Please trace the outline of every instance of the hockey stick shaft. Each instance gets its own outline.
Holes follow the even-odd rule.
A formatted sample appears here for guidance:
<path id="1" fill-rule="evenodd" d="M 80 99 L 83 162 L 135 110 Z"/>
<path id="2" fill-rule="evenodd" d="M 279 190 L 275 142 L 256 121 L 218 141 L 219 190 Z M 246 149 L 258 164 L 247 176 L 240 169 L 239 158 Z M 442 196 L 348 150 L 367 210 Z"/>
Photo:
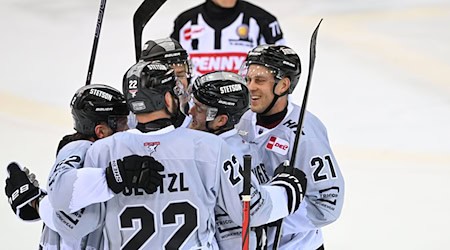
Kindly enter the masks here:
<path id="1" fill-rule="evenodd" d="M 290 164 L 295 166 L 295 163 L 298 145 L 300 141 L 302 130 L 303 122 L 307 104 L 310 86 L 314 68 L 316 55 L 316 43 L 318 31 L 321 23 L 323 19 L 321 19 L 318 24 L 313 33 L 311 37 L 310 46 L 309 68 L 307 80 L 304 94 L 301 108 L 300 113 L 297 124 L 297 128 L 292 152 L 290 160 Z M 283 219 L 281 219 L 276 222 L 276 231 L 274 243 L 274 249 L 278 249 L 279 243 L 281 238 L 282 228 Z"/>
<path id="2" fill-rule="evenodd" d="M 104 13 L 106 5 L 106 0 L 101 0 L 100 5 L 97 21 L 93 45 L 90 58 L 87 75 L 86 81 L 86 85 L 90 85 L 92 77 L 96 54 L 99 40 Z"/>
<path id="3" fill-rule="evenodd" d="M 167 0 L 145 0 L 138 8 L 134 14 L 133 19 L 134 40 L 135 44 L 136 62 L 140 59 L 142 48 L 142 36 L 143 30 L 145 26 L 148 22 L 159 9 Z"/>
<path id="4" fill-rule="evenodd" d="M 316 42 L 317 38 L 318 30 L 323 19 L 322 18 L 319 22 L 312 35 L 310 43 L 310 50 L 309 67 L 308 76 L 307 80 L 304 94 L 301 108 L 299 118 L 297 123 L 297 127 L 292 154 L 290 160 L 291 164 L 295 164 L 296 157 L 298 145 L 302 134 L 302 128 L 308 99 L 310 86 L 314 68 L 316 55 Z"/>
<path id="5" fill-rule="evenodd" d="M 242 250 L 248 250 L 249 248 L 250 225 L 250 216 L 251 184 L 251 155 L 243 155 L 244 164 L 243 171 L 243 176 L 244 182 L 242 195 L 243 205 L 243 210 L 242 231 Z"/>

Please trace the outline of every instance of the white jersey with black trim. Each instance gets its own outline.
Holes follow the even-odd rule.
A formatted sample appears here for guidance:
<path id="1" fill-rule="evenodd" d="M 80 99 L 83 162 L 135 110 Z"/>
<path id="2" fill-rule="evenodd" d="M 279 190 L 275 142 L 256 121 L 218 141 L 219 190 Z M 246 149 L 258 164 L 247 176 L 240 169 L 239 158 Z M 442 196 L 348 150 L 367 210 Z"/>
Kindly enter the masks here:
<path id="1" fill-rule="evenodd" d="M 220 249 L 241 249 L 242 239 L 242 226 L 234 223 L 227 213 L 219 207 L 216 207 L 215 211 L 216 215 L 216 237 Z M 236 129 L 232 129 L 219 135 L 227 144 L 237 158 L 243 162 L 243 155 L 252 155 L 252 169 L 256 169 L 256 165 L 260 163 L 258 156 L 255 151 L 252 151 L 249 144 L 240 137 Z M 287 198 L 282 187 L 263 185 L 259 187 L 265 190 L 270 195 L 273 204 L 280 204 L 273 208 L 283 217 L 288 215 L 287 205 L 281 205 L 283 204 L 287 204 Z M 256 249 L 256 235 L 254 231 L 250 231 L 250 249 Z M 253 187 L 259 185 L 258 179 L 253 174 L 251 181 Z M 252 208 L 255 204 L 250 204 Z M 251 192 L 255 191 L 253 188 Z"/>
<path id="2" fill-rule="evenodd" d="M 81 250 L 108 250 L 107 246 L 105 246 L 105 239 L 103 236 L 103 227 L 99 227 L 92 232 L 92 228 L 89 228 L 92 224 L 90 215 L 85 215 L 84 211 L 80 211 L 76 213 L 69 214 L 59 211 L 55 211 L 48 200 L 48 196 L 40 201 L 39 212 L 44 224 L 41 234 L 41 237 L 39 245 L 39 250 L 58 250 L 62 249 Z M 87 235 L 80 238 L 76 238 L 72 237 L 75 235 L 81 236 L 80 229 L 84 231 L 90 231 Z M 94 214 L 99 212 L 93 210 L 88 210 L 85 214 Z"/>
<path id="3" fill-rule="evenodd" d="M 104 215 L 104 205 L 99 203 L 94 205 L 88 206 L 78 211 L 70 212 L 68 209 L 74 190 L 73 184 L 76 179 L 77 170 L 83 167 L 86 151 L 91 146 L 92 142 L 85 140 L 78 140 L 69 143 L 60 149 L 57 155 L 55 163 L 51 171 L 47 186 L 48 196 L 40 201 L 39 210 L 40 216 L 44 223 L 44 227 L 41 235 L 40 248 L 50 250 L 63 249 L 98 250 L 105 249 L 103 242 L 104 239 L 101 224 L 92 223 L 92 220 L 97 220 Z"/>
<path id="4" fill-rule="evenodd" d="M 207 0 L 205 3 L 188 10 L 179 15 L 174 22 L 174 29 L 171 37 L 180 42 L 182 46 L 188 53 L 193 64 L 194 71 L 195 75 L 199 76 L 212 71 L 223 70 L 229 71 L 237 73 L 245 59 L 249 51 L 258 45 L 263 44 L 285 44 L 280 26 L 276 18 L 271 14 L 259 7 L 245 1 L 238 0 L 236 6 L 230 9 L 221 8 L 213 3 L 211 0 Z"/>
<path id="5" fill-rule="evenodd" d="M 105 168 L 111 160 L 117 160 L 129 155 L 148 155 L 153 157 L 165 167 L 163 183 L 155 193 L 147 194 L 141 189 L 127 190 L 115 196 L 106 202 L 105 230 L 109 249 L 116 249 L 125 248 L 129 246 L 135 249 L 218 249 L 217 242 L 214 237 L 215 229 L 214 209 L 216 205 L 226 211 L 235 223 L 241 224 L 242 218 L 242 208 L 240 195 L 243 185 L 239 160 L 232 153 L 224 141 L 215 135 L 190 129 L 169 127 L 156 131 L 143 133 L 136 129 L 116 133 L 109 137 L 95 142 L 87 152 L 84 168 Z M 282 217 L 281 213 L 273 208 L 271 197 L 256 184 L 252 199 L 252 226 L 257 226 Z M 71 196 L 81 198 L 76 194 Z M 98 220 L 92 220 L 95 225 Z"/>
<path id="6" fill-rule="evenodd" d="M 335 221 L 340 215 L 344 199 L 344 180 L 337 162 L 330 147 L 326 129 L 320 120 L 311 113 L 306 112 L 303 125 L 303 133 L 296 154 L 296 162 L 290 164 L 305 172 L 307 179 L 307 192 L 299 210 L 284 219 L 280 249 L 318 249 L 323 243 L 321 228 Z M 289 101 L 287 115 L 276 128 L 269 129 L 256 125 L 256 114 L 250 110 L 245 113 L 236 127 L 242 137 L 258 150 L 258 154 L 268 175 L 272 176 L 275 168 L 285 160 L 289 160 L 292 152 L 300 109 L 298 105 L 294 104 Z M 274 233 L 276 229 L 272 228 L 269 233 Z M 269 249 L 271 248 L 272 238 L 269 242 Z"/>

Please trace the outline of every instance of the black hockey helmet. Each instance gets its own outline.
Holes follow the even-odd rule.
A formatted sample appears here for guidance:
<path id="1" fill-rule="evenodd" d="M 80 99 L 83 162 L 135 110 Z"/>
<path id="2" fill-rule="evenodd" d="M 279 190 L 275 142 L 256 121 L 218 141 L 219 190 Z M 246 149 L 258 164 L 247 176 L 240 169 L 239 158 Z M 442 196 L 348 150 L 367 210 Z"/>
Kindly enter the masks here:
<path id="1" fill-rule="evenodd" d="M 153 62 L 139 61 L 126 72 L 123 79 L 123 91 L 129 108 L 134 114 L 147 113 L 167 108 L 164 101 L 165 92 L 170 92 L 176 99 L 179 96 L 184 94 L 184 87 L 174 74 L 174 70 L 165 64 L 162 64 L 158 62 Z"/>
<path id="2" fill-rule="evenodd" d="M 187 75 L 187 77 L 191 77 L 192 66 L 188 58 L 188 54 L 186 50 L 182 47 L 180 43 L 174 39 L 170 38 L 162 38 L 164 39 L 151 40 L 147 41 L 144 45 L 143 50 L 141 54 L 141 60 L 146 61 L 157 61 L 164 64 L 173 65 L 184 65 Z"/>
<path id="3" fill-rule="evenodd" d="M 299 80 L 301 72 L 301 62 L 299 57 L 295 51 L 288 47 L 284 45 L 269 45 L 260 45 L 256 47 L 248 53 L 246 60 L 242 67 L 245 68 L 252 64 L 258 64 L 266 67 L 270 69 L 274 75 L 276 79 L 280 80 L 280 79 L 284 77 L 288 77 L 291 81 L 290 86 L 289 93 L 293 92 Z M 241 72 L 246 70 L 241 68 Z"/>
<path id="4" fill-rule="evenodd" d="M 104 121 L 113 131 L 117 131 L 118 119 L 125 117 L 129 114 L 129 111 L 123 94 L 114 88 L 103 84 L 92 84 L 83 87 L 78 90 L 73 97 L 70 105 L 74 123 L 74 129 L 80 133 L 89 136 L 95 136 L 95 126 Z"/>
<path id="5" fill-rule="evenodd" d="M 237 74 L 231 72 L 221 71 L 218 71 L 209 73 L 197 78 L 191 88 L 191 91 L 196 100 L 214 109 L 207 111 L 207 121 L 213 120 L 217 115 L 224 114 L 228 115 L 228 123 L 224 126 L 227 127 L 234 126 L 239 120 L 245 111 L 249 110 L 249 92 L 245 82 L 244 78 Z"/>

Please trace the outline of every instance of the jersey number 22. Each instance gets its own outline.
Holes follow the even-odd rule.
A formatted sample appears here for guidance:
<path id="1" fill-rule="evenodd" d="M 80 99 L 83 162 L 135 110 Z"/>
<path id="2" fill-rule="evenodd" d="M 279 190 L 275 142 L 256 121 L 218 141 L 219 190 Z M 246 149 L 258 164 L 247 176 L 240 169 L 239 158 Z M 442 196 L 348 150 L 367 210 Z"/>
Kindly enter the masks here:
<path id="1" fill-rule="evenodd" d="M 162 227 L 174 226 L 178 227 L 178 230 L 172 234 L 171 238 L 164 242 L 164 249 L 179 249 L 185 241 L 198 226 L 197 219 L 197 209 L 193 205 L 186 201 L 178 202 L 169 203 L 162 212 Z M 146 242 L 151 240 L 157 231 L 154 214 L 150 209 L 143 205 L 136 206 L 127 206 L 120 215 L 120 230 L 131 230 L 136 228 L 132 225 L 134 220 L 140 220 L 141 226 L 139 230 L 133 234 L 131 238 L 125 242 L 121 249 L 125 250 L 140 249 Z M 184 224 L 180 226 L 177 225 L 176 218 L 179 214 L 184 216 Z"/>

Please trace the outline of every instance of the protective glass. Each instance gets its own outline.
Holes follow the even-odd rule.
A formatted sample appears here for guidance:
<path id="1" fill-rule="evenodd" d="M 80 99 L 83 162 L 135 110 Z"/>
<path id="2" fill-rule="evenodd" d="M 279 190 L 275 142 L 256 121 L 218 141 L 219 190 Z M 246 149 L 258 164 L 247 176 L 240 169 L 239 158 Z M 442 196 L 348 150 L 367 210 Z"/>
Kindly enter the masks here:
<path id="1" fill-rule="evenodd" d="M 183 114 L 187 116 L 190 105 L 191 99 L 191 92 L 189 92 L 191 88 L 191 86 L 188 87 L 188 89 L 186 89 L 180 79 L 177 76 L 176 81 L 176 83 L 173 89 L 174 94 L 178 97 L 179 102 L 180 110 Z"/>
<path id="2" fill-rule="evenodd" d="M 169 67 L 170 67 L 175 70 L 175 73 L 177 77 L 182 78 L 191 78 L 192 76 L 192 64 L 190 60 L 188 59 L 186 60 L 182 60 L 175 62 L 166 62 L 159 60 L 156 61 L 163 64 L 164 64 Z"/>
<path id="3" fill-rule="evenodd" d="M 229 72 L 222 71 L 218 71 L 216 72 L 212 72 L 205 75 L 201 76 L 196 79 L 194 84 L 198 87 L 202 86 L 206 83 L 209 83 L 219 81 L 223 82 L 224 81 L 239 82 L 243 84 L 245 84 L 245 83 L 244 79 L 237 75 Z"/>
<path id="4" fill-rule="evenodd" d="M 218 113 L 218 109 L 217 108 L 208 106 L 200 102 L 194 98 L 193 97 L 194 102 L 193 100 L 194 105 L 193 107 L 195 108 L 197 113 L 201 113 L 205 112 L 206 114 L 206 121 L 208 122 L 214 120 Z"/>
<path id="5" fill-rule="evenodd" d="M 257 76 L 261 78 L 265 78 L 269 79 L 274 77 L 277 81 L 282 79 L 283 78 L 283 74 L 281 73 L 280 69 L 273 67 L 267 64 L 262 64 L 258 62 L 248 61 L 243 64 L 239 70 L 238 74 L 245 78 L 248 84 L 248 77 L 255 77 Z"/>
<path id="6" fill-rule="evenodd" d="M 184 87 L 184 85 L 183 85 L 178 77 L 176 77 L 175 80 L 175 85 L 173 89 L 174 94 L 178 97 L 180 98 L 181 97 L 185 96 L 187 92 Z"/>
<path id="7" fill-rule="evenodd" d="M 238 73 L 240 75 L 245 78 L 245 80 L 248 84 L 250 80 L 254 79 L 257 80 L 256 83 L 260 82 L 260 83 L 277 81 L 283 78 L 282 77 L 282 76 L 279 69 L 273 67 L 266 64 L 262 64 L 251 62 L 253 61 L 248 61 L 242 65 Z"/>

